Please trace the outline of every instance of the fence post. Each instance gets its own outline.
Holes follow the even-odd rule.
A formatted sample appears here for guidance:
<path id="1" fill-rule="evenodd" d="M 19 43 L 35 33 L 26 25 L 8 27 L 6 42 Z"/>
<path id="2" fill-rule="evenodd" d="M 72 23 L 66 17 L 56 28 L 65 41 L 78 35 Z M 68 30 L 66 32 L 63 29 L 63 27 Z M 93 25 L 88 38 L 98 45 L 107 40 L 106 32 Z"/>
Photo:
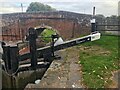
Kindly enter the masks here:
<path id="1" fill-rule="evenodd" d="M 28 38 L 30 47 L 31 61 L 31 67 L 34 69 L 36 69 L 37 63 L 37 56 L 36 43 L 37 34 L 34 28 L 29 28 L 29 34 Z"/>

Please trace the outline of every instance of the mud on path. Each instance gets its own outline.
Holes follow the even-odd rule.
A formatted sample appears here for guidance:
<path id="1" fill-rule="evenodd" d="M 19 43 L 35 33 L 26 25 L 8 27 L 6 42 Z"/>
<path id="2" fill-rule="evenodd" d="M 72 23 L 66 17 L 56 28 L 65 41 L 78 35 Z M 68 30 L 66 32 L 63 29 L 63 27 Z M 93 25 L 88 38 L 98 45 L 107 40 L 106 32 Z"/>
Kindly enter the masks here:
<path id="1" fill-rule="evenodd" d="M 84 88 L 81 82 L 82 80 L 81 67 L 79 63 L 78 64 L 79 60 L 79 50 L 75 47 L 71 47 L 73 48 L 66 49 L 56 53 L 59 54 L 61 57 L 62 55 L 61 60 L 54 60 L 51 65 L 49 69 L 48 69 L 40 82 L 41 83 L 35 84 L 30 84 L 25 88 Z"/>

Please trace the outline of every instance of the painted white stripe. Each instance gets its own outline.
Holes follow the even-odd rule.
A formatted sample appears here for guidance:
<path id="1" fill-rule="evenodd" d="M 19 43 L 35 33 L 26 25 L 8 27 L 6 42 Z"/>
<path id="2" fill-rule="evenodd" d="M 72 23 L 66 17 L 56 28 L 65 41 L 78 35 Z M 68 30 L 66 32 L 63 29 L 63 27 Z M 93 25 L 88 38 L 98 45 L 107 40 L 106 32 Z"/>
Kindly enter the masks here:
<path id="1" fill-rule="evenodd" d="M 101 34 L 100 33 L 97 33 L 89 35 L 91 36 L 91 41 L 94 41 L 100 39 Z"/>

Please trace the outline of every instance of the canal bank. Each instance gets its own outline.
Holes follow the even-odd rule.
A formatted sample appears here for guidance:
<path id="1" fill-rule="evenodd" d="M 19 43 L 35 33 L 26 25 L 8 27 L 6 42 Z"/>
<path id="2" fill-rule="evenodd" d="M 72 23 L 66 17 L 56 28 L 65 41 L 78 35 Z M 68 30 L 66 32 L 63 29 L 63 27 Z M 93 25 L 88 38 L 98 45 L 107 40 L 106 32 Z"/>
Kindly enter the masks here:
<path id="1" fill-rule="evenodd" d="M 73 47 L 73 48 L 66 49 L 56 53 L 58 54 L 62 57 L 61 58 L 60 60 L 55 60 L 53 61 L 48 69 L 40 81 L 36 84 L 29 83 L 26 87 L 25 90 L 29 89 L 28 88 L 30 89 L 39 88 L 37 89 L 42 88 L 84 88 L 83 84 L 82 83 L 81 65 L 77 62 L 79 62 L 79 50 L 77 50 L 77 47 Z"/>

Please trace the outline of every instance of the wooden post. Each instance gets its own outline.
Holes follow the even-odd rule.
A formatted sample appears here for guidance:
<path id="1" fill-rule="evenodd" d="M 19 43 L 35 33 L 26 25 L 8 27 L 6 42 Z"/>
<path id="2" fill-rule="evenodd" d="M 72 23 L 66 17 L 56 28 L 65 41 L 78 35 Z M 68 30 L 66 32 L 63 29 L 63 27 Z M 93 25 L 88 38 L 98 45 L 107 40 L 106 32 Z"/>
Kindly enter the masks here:
<path id="1" fill-rule="evenodd" d="M 10 73 L 16 73 L 17 70 L 19 66 L 18 67 L 19 63 L 18 57 L 19 53 L 19 50 L 17 45 L 13 46 L 10 46 L 10 52 L 11 66 L 11 70 L 12 72 Z"/>
<path id="2" fill-rule="evenodd" d="M 12 69 L 11 68 L 10 62 L 11 64 L 10 59 L 10 46 L 3 46 L 3 57 L 2 57 L 5 63 L 5 66 L 6 70 Z M 7 72 L 8 72 L 8 71 L 7 70 Z"/>
<path id="3" fill-rule="evenodd" d="M 31 61 L 31 67 L 34 69 L 36 69 L 37 63 L 37 56 L 36 43 L 37 34 L 34 28 L 29 28 L 29 34 L 28 38 L 30 47 Z"/>
<path id="4" fill-rule="evenodd" d="M 17 45 L 13 46 L 2 45 L 4 46 L 2 46 L 3 48 L 3 55 L 2 59 L 4 60 L 5 64 L 5 71 L 7 72 L 3 72 L 3 78 L 7 81 L 2 81 L 4 84 L 7 83 L 10 85 L 3 85 L 3 88 L 8 88 L 6 87 L 11 88 L 16 88 L 16 80 L 15 82 L 14 77 L 17 73 L 19 63 L 18 56 L 18 49 Z"/>
<path id="5" fill-rule="evenodd" d="M 3 59 L 5 63 L 5 67 L 8 73 L 11 74 L 15 73 L 17 71 L 19 62 L 18 57 L 18 49 L 17 45 L 15 46 L 3 46 Z"/>

